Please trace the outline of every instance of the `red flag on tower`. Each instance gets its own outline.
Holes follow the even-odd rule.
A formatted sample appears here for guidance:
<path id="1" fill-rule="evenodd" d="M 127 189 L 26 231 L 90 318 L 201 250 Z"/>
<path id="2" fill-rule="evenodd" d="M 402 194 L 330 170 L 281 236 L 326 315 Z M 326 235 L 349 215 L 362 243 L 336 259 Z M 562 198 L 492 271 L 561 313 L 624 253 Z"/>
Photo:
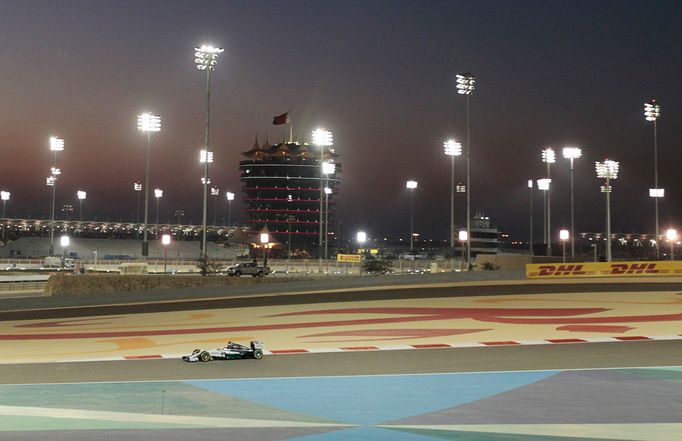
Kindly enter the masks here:
<path id="1" fill-rule="evenodd" d="M 286 113 L 276 116 L 273 117 L 273 125 L 277 125 L 288 124 L 290 123 L 289 114 L 289 112 L 286 112 Z"/>

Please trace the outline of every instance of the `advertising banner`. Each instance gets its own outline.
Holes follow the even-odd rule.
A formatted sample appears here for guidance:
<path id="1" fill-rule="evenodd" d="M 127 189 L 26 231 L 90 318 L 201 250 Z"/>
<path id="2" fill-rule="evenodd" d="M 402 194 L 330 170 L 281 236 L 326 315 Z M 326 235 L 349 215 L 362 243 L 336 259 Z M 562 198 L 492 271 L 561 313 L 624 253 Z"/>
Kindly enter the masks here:
<path id="1" fill-rule="evenodd" d="M 655 276 L 682 276 L 682 261 L 648 261 L 644 262 L 596 262 L 536 264 L 526 264 L 526 274 L 528 278 L 569 278 L 592 277 Z"/>
<path id="2" fill-rule="evenodd" d="M 360 263 L 362 258 L 362 255 L 350 254 L 337 254 L 337 262 L 345 262 L 356 263 Z"/>

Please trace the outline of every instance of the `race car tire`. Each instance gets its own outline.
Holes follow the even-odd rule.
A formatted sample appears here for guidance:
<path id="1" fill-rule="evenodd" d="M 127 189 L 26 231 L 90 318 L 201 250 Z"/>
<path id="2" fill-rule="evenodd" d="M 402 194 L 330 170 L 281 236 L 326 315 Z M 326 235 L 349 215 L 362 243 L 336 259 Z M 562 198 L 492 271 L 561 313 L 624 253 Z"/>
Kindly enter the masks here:
<path id="1" fill-rule="evenodd" d="M 258 277 L 263 277 L 264 273 L 263 275 L 263 271 L 258 271 L 257 276 Z"/>
<path id="2" fill-rule="evenodd" d="M 253 353 L 254 360 L 255 359 L 262 359 L 263 357 L 263 353 L 261 349 L 255 349 Z"/>
<path id="3" fill-rule="evenodd" d="M 199 356 L 199 358 L 202 362 L 206 362 L 211 361 L 212 357 L 211 357 L 210 353 L 203 351 Z"/>
<path id="4" fill-rule="evenodd" d="M 236 271 L 234 274 L 235 277 L 239 277 L 241 276 L 241 272 L 240 271 Z"/>

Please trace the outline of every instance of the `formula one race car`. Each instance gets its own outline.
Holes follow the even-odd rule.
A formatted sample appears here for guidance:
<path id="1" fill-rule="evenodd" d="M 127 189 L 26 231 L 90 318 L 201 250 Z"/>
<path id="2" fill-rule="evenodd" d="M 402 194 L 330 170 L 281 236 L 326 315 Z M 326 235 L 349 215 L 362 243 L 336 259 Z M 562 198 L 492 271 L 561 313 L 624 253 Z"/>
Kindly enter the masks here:
<path id="1" fill-rule="evenodd" d="M 260 359 L 263 357 L 264 345 L 258 341 L 251 341 L 249 347 L 238 343 L 228 342 L 224 347 L 209 350 L 195 349 L 191 354 L 182 357 L 183 361 L 194 362 L 200 361 L 205 362 L 213 360 L 226 360 L 246 358 Z"/>

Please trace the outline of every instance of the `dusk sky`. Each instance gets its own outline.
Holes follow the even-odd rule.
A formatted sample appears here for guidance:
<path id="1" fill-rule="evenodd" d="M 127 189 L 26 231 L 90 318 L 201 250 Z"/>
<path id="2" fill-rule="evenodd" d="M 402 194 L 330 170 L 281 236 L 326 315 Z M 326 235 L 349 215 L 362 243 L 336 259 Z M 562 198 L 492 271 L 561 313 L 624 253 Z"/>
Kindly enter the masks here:
<path id="1" fill-rule="evenodd" d="M 194 65 L 193 47 L 206 43 L 225 48 L 212 77 L 212 148 L 216 158 L 210 173 L 215 187 L 240 194 L 239 159 L 255 140 L 278 142 L 288 135 L 288 126 L 272 126 L 272 116 L 290 111 L 296 139 L 308 142 L 312 130 L 320 126 L 332 131 L 343 168 L 337 216 L 347 234 L 361 228 L 373 236 L 406 237 L 409 233 L 409 196 L 404 186 L 407 178 L 420 181 L 415 200 L 415 230 L 427 238 L 446 239 L 449 222 L 450 163 L 442 151 L 445 138 L 466 139 L 466 101 L 455 89 L 455 74 L 469 71 L 476 76 L 476 89 L 471 99 L 471 211 L 482 211 L 518 240 L 528 238 L 529 202 L 527 179 L 545 177 L 540 152 L 545 147 L 579 146 L 584 156 L 575 163 L 576 231 L 604 231 L 604 203 L 593 161 L 609 158 L 620 162 L 621 171 L 612 194 L 613 232 L 653 233 L 654 204 L 647 191 L 653 184 L 653 125 L 643 117 L 643 104 L 654 97 L 660 102 L 659 137 L 659 180 L 667 195 L 661 202 L 661 230 L 673 225 L 682 229 L 682 86 L 682 3 L 678 1 L 121 1 L 0 0 L 0 189 L 12 192 L 7 217 L 46 217 L 49 210 L 48 188 L 44 185 L 53 161 L 47 138 L 64 137 L 67 149 L 57 157 L 63 174 L 57 188 L 57 204 L 76 203 L 76 190 L 87 190 L 86 217 L 130 219 L 136 210 L 132 182 L 143 179 L 146 139 L 136 128 L 136 115 L 146 110 L 162 116 L 162 132 L 153 136 L 151 186 L 164 189 L 160 219 L 167 222 L 177 208 L 186 211 L 185 222 L 201 223 L 202 170 L 198 160 L 204 133 L 205 77 Z M 568 161 L 560 157 L 552 168 L 552 225 L 557 230 L 570 225 Z M 535 208 L 536 237 L 541 237 L 542 198 L 536 191 Z M 456 203 L 457 224 L 464 224 L 465 200 L 462 196 Z M 465 181 L 465 160 L 459 157 L 456 170 L 457 181 Z M 233 219 L 245 219 L 241 204 L 233 204 Z"/>

